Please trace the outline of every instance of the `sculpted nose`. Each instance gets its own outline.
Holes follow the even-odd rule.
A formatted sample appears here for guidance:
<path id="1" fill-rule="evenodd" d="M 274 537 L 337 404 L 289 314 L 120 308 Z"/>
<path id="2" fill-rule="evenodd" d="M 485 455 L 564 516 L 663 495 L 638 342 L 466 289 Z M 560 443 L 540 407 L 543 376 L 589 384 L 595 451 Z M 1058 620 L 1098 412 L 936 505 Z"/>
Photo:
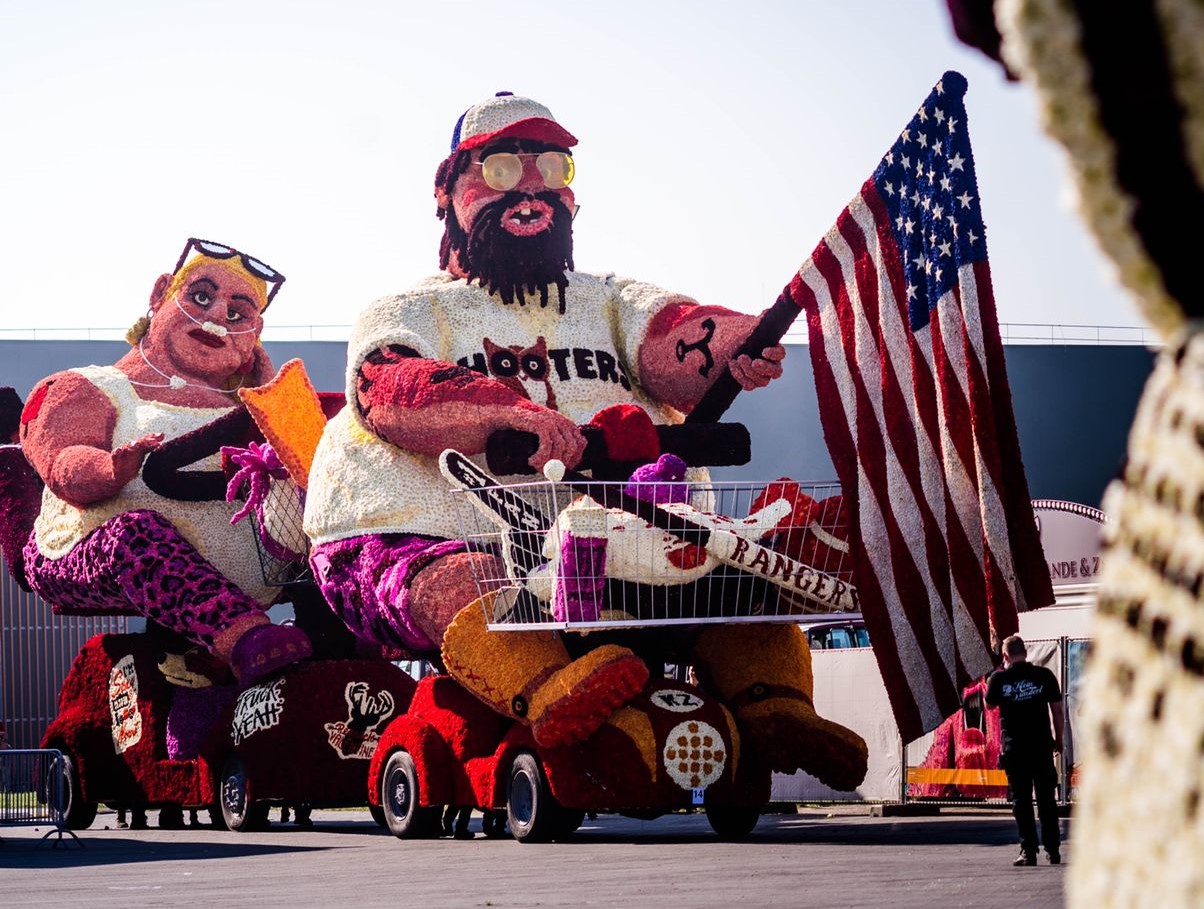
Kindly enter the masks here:
<path id="1" fill-rule="evenodd" d="M 544 184 L 543 179 L 537 168 L 533 162 L 526 162 L 524 167 L 522 179 L 515 189 L 532 197 L 538 192 L 544 189 Z"/>

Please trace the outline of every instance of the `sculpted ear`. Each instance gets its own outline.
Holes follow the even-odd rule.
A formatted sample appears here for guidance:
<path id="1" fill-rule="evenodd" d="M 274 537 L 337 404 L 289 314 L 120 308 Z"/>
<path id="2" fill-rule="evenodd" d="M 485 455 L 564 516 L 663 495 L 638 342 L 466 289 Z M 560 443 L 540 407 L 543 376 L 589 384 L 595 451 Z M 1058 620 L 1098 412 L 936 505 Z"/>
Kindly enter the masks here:
<path id="1" fill-rule="evenodd" d="M 158 278 L 155 283 L 150 296 L 150 307 L 152 311 L 157 309 L 164 301 L 173 276 L 165 273 Z"/>
<path id="2" fill-rule="evenodd" d="M 437 204 L 437 208 L 441 211 L 445 211 L 450 207 L 451 201 L 451 197 L 442 184 L 436 185 L 434 194 Z"/>

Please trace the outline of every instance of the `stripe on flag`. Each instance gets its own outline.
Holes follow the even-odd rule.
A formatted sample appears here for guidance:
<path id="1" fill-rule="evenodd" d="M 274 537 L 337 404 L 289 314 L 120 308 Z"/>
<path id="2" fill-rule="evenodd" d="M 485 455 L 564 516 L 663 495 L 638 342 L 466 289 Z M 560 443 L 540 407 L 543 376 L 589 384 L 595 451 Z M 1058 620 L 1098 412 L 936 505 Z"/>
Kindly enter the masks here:
<path id="1" fill-rule="evenodd" d="M 901 732 L 908 741 L 931 729 L 959 708 L 962 688 L 992 668 L 1000 640 L 1017 629 L 1017 611 L 1052 603 L 1052 592 L 1024 477 L 995 309 L 963 98 L 967 83 L 958 73 L 946 74 L 786 290 L 805 311 L 823 427 L 849 508 L 855 574 L 865 619 Z"/>

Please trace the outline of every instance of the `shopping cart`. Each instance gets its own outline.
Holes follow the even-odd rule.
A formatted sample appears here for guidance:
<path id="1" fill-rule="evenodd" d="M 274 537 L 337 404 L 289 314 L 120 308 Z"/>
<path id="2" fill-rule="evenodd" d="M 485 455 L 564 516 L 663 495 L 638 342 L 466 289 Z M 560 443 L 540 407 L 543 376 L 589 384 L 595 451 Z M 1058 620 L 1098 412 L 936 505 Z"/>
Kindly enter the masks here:
<path id="1" fill-rule="evenodd" d="M 847 539 L 847 524 L 838 484 L 779 480 L 768 483 L 693 481 L 632 483 L 595 481 L 578 475 L 518 484 L 502 484 L 467 457 L 450 450 L 441 457 L 441 468 L 455 490 L 463 540 L 472 549 L 495 553 L 505 570 L 475 577 L 491 629 L 588 629 L 678 624 L 801 621 L 808 615 L 859 612 Z"/>

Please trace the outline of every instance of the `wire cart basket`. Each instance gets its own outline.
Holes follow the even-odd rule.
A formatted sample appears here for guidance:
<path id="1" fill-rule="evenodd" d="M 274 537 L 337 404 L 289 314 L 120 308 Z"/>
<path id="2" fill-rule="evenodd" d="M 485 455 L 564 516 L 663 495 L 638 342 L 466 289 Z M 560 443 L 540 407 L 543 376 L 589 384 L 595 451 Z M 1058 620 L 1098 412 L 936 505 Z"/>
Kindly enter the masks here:
<path id="1" fill-rule="evenodd" d="M 584 629 L 706 623 L 803 621 L 808 615 L 858 612 L 843 503 L 838 483 L 666 482 L 632 483 L 590 481 L 487 484 L 483 473 L 480 485 L 464 484 L 455 490 L 463 540 L 471 549 L 495 553 L 504 569 L 475 578 L 490 629 Z"/>
<path id="2" fill-rule="evenodd" d="M 265 584 L 280 587 L 311 582 L 313 575 L 307 558 L 309 542 L 302 526 L 304 506 L 304 492 L 290 481 L 273 480 L 261 507 L 253 510 L 250 517 L 254 524 L 254 537 Z"/>

